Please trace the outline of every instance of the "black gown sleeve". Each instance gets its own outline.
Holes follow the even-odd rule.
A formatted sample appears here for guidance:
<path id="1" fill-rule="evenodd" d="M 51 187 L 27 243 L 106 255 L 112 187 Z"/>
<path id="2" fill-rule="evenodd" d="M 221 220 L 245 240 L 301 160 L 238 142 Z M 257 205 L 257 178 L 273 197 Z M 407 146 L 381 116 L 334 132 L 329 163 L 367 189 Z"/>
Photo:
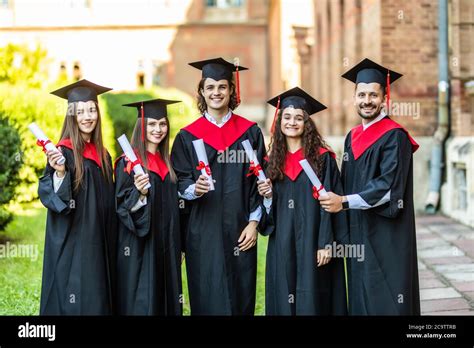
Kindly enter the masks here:
<path id="1" fill-rule="evenodd" d="M 340 177 L 336 162 L 332 157 L 328 151 L 322 155 L 324 159 L 323 176 L 322 183 L 324 187 L 327 192 L 331 191 L 336 193 L 340 188 Z M 324 249 L 328 245 L 332 245 L 333 241 L 335 240 L 334 235 L 334 226 L 332 214 L 327 212 L 320 206 L 320 223 L 319 228 L 318 249 Z"/>
<path id="2" fill-rule="evenodd" d="M 275 209 L 278 196 L 275 190 L 275 186 L 273 186 L 272 200 L 272 204 L 270 209 L 268 213 L 263 203 L 263 198 L 261 205 L 262 212 L 262 216 L 257 229 L 260 233 L 260 234 L 264 236 L 268 236 L 272 234 L 275 230 L 277 217 L 275 213 Z"/>
<path id="3" fill-rule="evenodd" d="M 325 181 L 323 185 L 330 185 L 330 191 L 342 196 L 344 193 L 341 176 L 336 160 L 328 154 L 326 158 L 326 171 L 324 179 Z M 335 241 L 339 244 L 345 244 L 349 243 L 349 239 L 348 218 L 346 211 L 341 211 L 331 215 L 332 219 L 333 237 Z"/>
<path id="4" fill-rule="evenodd" d="M 66 149 L 62 149 L 63 156 L 66 158 L 65 167 L 66 165 L 66 171 L 65 176 L 57 192 L 54 192 L 53 177 L 55 170 L 47 163 L 43 176 L 39 180 L 38 194 L 41 202 L 47 208 L 54 213 L 66 215 L 70 213 L 73 202 L 72 187 L 74 172 L 73 165 L 74 161 L 71 150 Z"/>
<path id="5" fill-rule="evenodd" d="M 278 199 L 276 187 L 274 182 L 272 182 L 273 186 L 272 199 L 272 203 L 269 211 L 267 214 L 267 210 L 263 203 L 264 200 L 262 196 L 261 202 L 262 216 L 257 229 L 261 235 L 265 236 L 269 236 L 274 232 L 276 224 L 276 217 L 274 212 L 274 208 Z M 262 167 L 266 173 L 268 165 L 268 160 L 262 160 Z M 258 194 L 258 187 L 257 192 Z"/>
<path id="6" fill-rule="evenodd" d="M 384 153 L 383 157 L 388 156 L 386 160 L 384 159 L 381 164 L 382 171 L 386 171 L 386 168 L 393 168 L 390 173 L 392 177 L 390 189 L 390 201 L 374 209 L 374 212 L 382 216 L 389 218 L 396 218 L 404 208 L 404 200 L 407 181 L 412 163 L 412 146 L 406 133 L 402 130 L 395 130 L 393 136 L 387 141 L 387 149 Z M 388 157 L 397 164 L 395 166 L 391 166 Z"/>
<path id="7" fill-rule="evenodd" d="M 337 213 L 328 213 L 321 209 L 325 216 L 320 221 L 326 221 L 325 228 L 328 230 L 323 234 L 323 227 L 321 223 L 320 228 L 320 238 L 318 242 L 319 246 L 327 245 L 331 239 L 338 245 L 342 245 L 349 244 L 349 233 L 347 215 L 346 211 L 341 211 Z M 345 260 L 340 258 L 332 258 L 328 266 L 332 269 L 332 315 L 347 315 L 346 289 L 347 289 L 346 281 Z M 323 184 L 328 192 L 330 191 L 342 196 L 343 194 L 343 187 L 339 170 L 335 159 L 329 153 L 325 153 L 325 167 L 324 180 Z M 325 240 L 321 240 L 321 235 L 325 236 Z M 326 215 L 330 215 L 330 220 L 329 222 Z"/>
<path id="8" fill-rule="evenodd" d="M 150 194 L 147 198 L 147 204 L 135 212 L 131 212 L 131 209 L 135 206 L 139 199 L 140 193 L 134 184 L 133 177 L 125 172 L 124 173 L 125 160 L 122 158 L 117 164 L 115 171 L 116 185 L 116 210 L 118 218 L 122 224 L 132 233 L 140 237 L 144 237 L 149 233 L 150 227 L 150 217 L 151 207 Z"/>
<path id="9" fill-rule="evenodd" d="M 177 135 L 174 141 L 171 153 L 171 159 L 174 170 L 178 178 L 178 191 L 182 194 L 190 185 L 195 184 L 195 180 L 193 177 L 194 168 L 190 152 L 190 146 L 186 144 L 181 131 Z"/>
<path id="10" fill-rule="evenodd" d="M 256 130 L 255 135 L 254 134 L 255 139 L 252 139 L 254 145 L 253 146 L 254 151 L 256 151 L 257 159 L 263 168 L 264 157 L 266 156 L 266 152 L 264 140 L 263 135 L 259 127 L 255 126 Z M 250 200 L 249 205 L 251 214 L 253 212 L 260 206 L 264 208 L 262 203 L 264 198 L 258 193 L 258 187 L 257 183 L 258 179 L 255 175 L 253 180 L 250 192 Z M 262 217 L 264 212 L 262 211 Z"/>

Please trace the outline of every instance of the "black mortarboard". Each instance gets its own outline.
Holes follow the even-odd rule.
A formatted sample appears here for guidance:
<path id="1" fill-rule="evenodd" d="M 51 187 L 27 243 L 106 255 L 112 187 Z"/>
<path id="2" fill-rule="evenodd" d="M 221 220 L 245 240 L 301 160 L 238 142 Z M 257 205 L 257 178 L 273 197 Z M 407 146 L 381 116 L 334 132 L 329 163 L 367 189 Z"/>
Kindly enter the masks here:
<path id="1" fill-rule="evenodd" d="M 315 99 L 299 87 L 294 87 L 269 100 L 267 103 L 276 107 L 280 109 L 284 109 L 291 106 L 297 109 L 303 109 L 310 115 L 314 114 L 327 108 L 327 107 Z M 278 102 L 280 105 L 278 106 Z"/>
<path id="2" fill-rule="evenodd" d="M 357 84 L 362 82 L 363 83 L 371 83 L 375 82 L 380 84 L 384 87 L 394 82 L 404 75 L 388 69 L 378 64 L 367 58 L 363 60 L 341 76 Z"/>
<path id="3" fill-rule="evenodd" d="M 81 102 L 93 101 L 98 102 L 97 96 L 113 89 L 105 87 L 93 83 L 85 79 L 84 79 L 63 87 L 50 93 L 57 96 L 68 100 L 69 103 L 83 101 Z"/>
<path id="4" fill-rule="evenodd" d="M 167 117 L 167 105 L 182 102 L 176 100 L 156 99 L 148 100 L 131 103 L 123 104 L 123 106 L 130 107 L 136 107 L 138 111 L 138 118 L 141 118 L 141 125 L 142 131 L 141 135 L 143 142 L 145 138 L 144 125 L 144 118 L 152 118 L 158 120 L 162 118 Z"/>
<path id="5" fill-rule="evenodd" d="M 157 119 L 157 120 L 167 116 L 167 105 L 181 102 L 181 101 L 174 100 L 158 99 L 149 100 L 136 102 L 133 103 L 123 104 L 123 106 L 130 107 L 136 107 L 138 111 L 138 117 L 142 117 L 142 113 L 141 111 L 143 107 L 143 117 Z"/>
<path id="6" fill-rule="evenodd" d="M 233 72 L 236 71 L 236 87 L 237 103 L 240 104 L 240 89 L 239 72 L 244 70 L 248 70 L 248 68 L 241 66 L 237 64 L 230 63 L 223 59 L 222 57 L 216 58 L 193 62 L 188 64 L 197 69 L 202 70 L 202 78 L 211 78 L 217 81 L 224 79 L 231 81 Z"/>
<path id="7" fill-rule="evenodd" d="M 190 63 L 188 64 L 197 69 L 202 70 L 202 78 L 211 78 L 217 81 L 224 79 L 231 80 L 233 71 L 239 71 L 248 70 L 248 68 L 240 66 L 236 66 L 235 64 L 228 62 L 222 58 L 217 58 L 209 59 Z"/>
<path id="8" fill-rule="evenodd" d="M 390 85 L 404 75 L 388 69 L 378 64 L 367 58 L 366 58 L 342 75 L 342 77 L 349 80 L 353 82 L 357 85 L 359 83 L 378 83 L 382 86 L 386 88 L 386 109 L 388 113 L 390 110 Z"/>
<path id="9" fill-rule="evenodd" d="M 292 107 L 296 109 L 303 109 L 310 115 L 314 114 L 327 108 L 327 107 L 315 99 L 299 87 L 294 87 L 267 101 L 271 105 L 276 107 L 276 109 L 272 126 L 271 131 L 273 133 L 278 112 L 280 109 L 282 110 L 288 107 Z"/>

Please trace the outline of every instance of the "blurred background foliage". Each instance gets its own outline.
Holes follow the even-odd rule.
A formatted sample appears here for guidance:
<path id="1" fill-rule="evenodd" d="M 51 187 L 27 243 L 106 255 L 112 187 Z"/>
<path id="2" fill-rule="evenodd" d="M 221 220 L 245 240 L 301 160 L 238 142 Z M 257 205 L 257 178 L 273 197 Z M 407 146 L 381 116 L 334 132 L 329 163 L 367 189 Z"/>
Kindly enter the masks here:
<path id="1" fill-rule="evenodd" d="M 49 92 L 63 85 L 74 82 L 63 76 L 53 83 L 47 83 L 48 59 L 46 50 L 39 46 L 32 49 L 25 46 L 10 44 L 0 48 L 0 115 L 9 122 L 1 122 L 0 131 L 8 133 L 7 129 L 13 129 L 18 136 L 3 137 L 2 148 L 14 149 L 21 154 L 21 161 L 3 161 L 2 175 L 0 181 L 15 183 L 11 194 L 0 198 L 0 231 L 6 226 L 2 222 L 2 210 L 10 203 L 20 203 L 31 202 L 37 199 L 37 185 L 46 163 L 46 158 L 36 144 L 36 140 L 27 127 L 32 122 L 36 122 L 49 138 L 54 142 L 58 142 L 67 107 L 65 100 L 53 96 Z M 172 88 L 168 89 L 157 87 L 152 89 L 132 91 L 112 91 L 99 97 L 99 101 L 103 123 L 104 142 L 112 157 L 116 158 L 122 152 L 115 138 L 125 133 L 130 138 L 137 116 L 137 109 L 124 107 L 121 104 L 142 100 L 158 98 L 180 100 L 184 102 L 169 106 L 169 115 L 171 126 L 171 142 L 179 129 L 195 119 L 198 114 L 193 98 L 184 92 Z M 6 222 L 9 214 L 4 215 Z M 14 181 L 16 176 L 20 181 Z"/>

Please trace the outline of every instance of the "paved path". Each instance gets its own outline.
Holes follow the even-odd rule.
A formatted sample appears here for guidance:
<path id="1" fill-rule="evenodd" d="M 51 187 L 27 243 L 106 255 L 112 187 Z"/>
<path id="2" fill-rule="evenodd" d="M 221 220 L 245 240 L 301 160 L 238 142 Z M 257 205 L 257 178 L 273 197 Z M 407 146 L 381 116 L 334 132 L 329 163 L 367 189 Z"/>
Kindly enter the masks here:
<path id="1" fill-rule="evenodd" d="M 423 315 L 474 315 L 474 230 L 451 219 L 440 215 L 433 216 L 418 216 L 416 220 L 417 226 L 417 243 L 419 266 L 421 309 Z"/>

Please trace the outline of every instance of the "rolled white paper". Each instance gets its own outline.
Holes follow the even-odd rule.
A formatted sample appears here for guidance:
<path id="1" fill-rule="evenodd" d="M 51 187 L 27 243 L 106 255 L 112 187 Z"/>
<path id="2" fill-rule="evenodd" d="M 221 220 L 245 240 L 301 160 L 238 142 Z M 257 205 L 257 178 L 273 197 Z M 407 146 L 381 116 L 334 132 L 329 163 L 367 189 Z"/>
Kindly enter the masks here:
<path id="1" fill-rule="evenodd" d="M 251 145 L 249 141 L 250 140 L 245 140 L 241 143 L 249 159 L 249 161 L 253 161 L 253 162 L 255 166 L 259 165 L 259 162 Z M 264 172 L 261 168 L 258 173 L 258 179 L 263 181 L 267 180 Z M 271 193 L 271 189 L 267 192 L 267 193 Z"/>
<path id="2" fill-rule="evenodd" d="M 304 160 L 299 161 L 300 164 L 312 183 L 316 188 L 319 192 L 320 195 L 327 195 L 327 191 L 324 188 L 316 174 L 313 170 L 309 163 L 306 159 L 302 159 Z"/>
<path id="3" fill-rule="evenodd" d="M 29 130 L 32 132 L 37 139 L 38 140 L 43 142 L 46 143 L 45 148 L 48 151 L 59 151 L 55 145 L 49 140 L 45 134 L 34 121 L 32 123 L 28 125 Z M 65 158 L 63 155 L 61 158 L 57 160 L 57 164 L 61 165 L 65 163 Z"/>
<path id="4" fill-rule="evenodd" d="M 205 166 L 209 166 L 208 158 L 207 157 L 207 152 L 206 154 L 204 143 L 202 139 L 198 139 L 193 141 L 192 142 L 197 155 L 199 163 L 200 162 L 204 162 Z M 215 190 L 214 181 L 213 183 L 212 174 L 208 175 L 205 168 L 201 169 L 201 174 L 207 177 L 210 184 L 210 189 L 208 190 L 212 191 Z"/>
<path id="5" fill-rule="evenodd" d="M 137 158 L 125 134 L 124 134 L 117 138 L 117 139 L 125 155 L 131 162 L 136 162 Z M 138 162 L 133 168 L 134 173 L 139 175 L 140 174 L 145 174 L 145 173 L 142 166 Z M 152 186 L 149 182 L 145 187 L 145 189 L 148 189 Z"/>

